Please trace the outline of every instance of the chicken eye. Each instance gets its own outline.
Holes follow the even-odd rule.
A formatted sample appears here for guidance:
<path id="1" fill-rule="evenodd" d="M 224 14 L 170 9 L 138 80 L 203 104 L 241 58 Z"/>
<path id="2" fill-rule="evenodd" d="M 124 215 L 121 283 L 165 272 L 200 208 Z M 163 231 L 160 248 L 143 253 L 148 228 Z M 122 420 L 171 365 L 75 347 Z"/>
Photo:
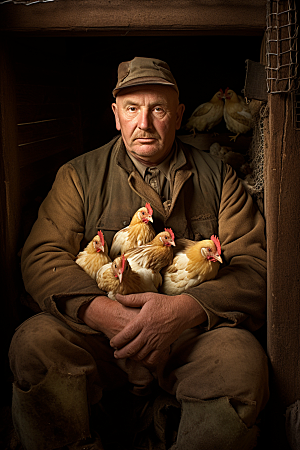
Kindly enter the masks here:
<path id="1" fill-rule="evenodd" d="M 211 252 L 213 250 L 210 248 L 208 248 L 208 252 Z"/>

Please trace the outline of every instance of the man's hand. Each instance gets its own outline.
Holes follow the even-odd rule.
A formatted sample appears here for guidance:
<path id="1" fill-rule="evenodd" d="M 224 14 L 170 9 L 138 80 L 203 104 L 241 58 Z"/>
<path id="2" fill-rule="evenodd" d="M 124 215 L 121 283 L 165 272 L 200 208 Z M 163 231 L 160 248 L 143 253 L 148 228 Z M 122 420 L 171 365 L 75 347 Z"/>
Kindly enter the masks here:
<path id="1" fill-rule="evenodd" d="M 138 314 L 140 310 L 139 308 L 135 308 L 124 306 L 119 302 L 112 300 L 105 296 L 97 297 L 89 303 L 82 306 L 79 310 L 78 317 L 93 329 L 102 332 L 110 339 L 123 330 L 125 326 L 133 320 Z"/>
<path id="2" fill-rule="evenodd" d="M 180 335 L 185 329 L 193 327 L 206 321 L 207 315 L 199 303 L 189 295 L 183 294 L 176 296 L 171 296 L 153 293 L 143 293 L 123 296 L 118 294 L 116 297 L 117 301 L 128 307 L 134 308 L 141 308 L 136 316 L 125 325 L 124 329 L 111 339 L 110 345 L 116 349 L 114 354 L 116 358 L 130 358 L 141 362 L 149 368 L 154 367 L 159 363 L 161 357 L 169 351 L 170 346 Z"/>

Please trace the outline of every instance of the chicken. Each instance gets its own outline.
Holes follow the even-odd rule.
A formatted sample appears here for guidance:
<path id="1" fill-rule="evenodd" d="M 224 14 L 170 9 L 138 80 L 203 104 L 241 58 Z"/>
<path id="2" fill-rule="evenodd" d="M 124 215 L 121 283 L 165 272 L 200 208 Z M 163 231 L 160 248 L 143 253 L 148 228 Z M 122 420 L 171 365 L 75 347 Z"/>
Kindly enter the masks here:
<path id="1" fill-rule="evenodd" d="M 246 174 L 253 173 L 249 163 L 246 161 L 245 156 L 240 153 L 234 151 L 229 147 L 221 146 L 217 141 L 210 146 L 210 153 L 220 159 L 225 163 L 231 165 L 237 173 L 239 177 L 245 176 Z"/>
<path id="2" fill-rule="evenodd" d="M 99 288 L 107 293 L 109 298 L 115 300 L 115 295 L 118 293 L 123 295 L 146 292 L 148 287 L 141 277 L 137 272 L 133 271 L 127 259 L 123 255 L 117 257 L 111 262 L 106 264 L 99 269 L 96 276 L 96 281 Z"/>
<path id="3" fill-rule="evenodd" d="M 209 131 L 221 122 L 223 115 L 224 102 L 223 101 L 224 94 L 222 88 L 219 91 L 215 93 L 211 100 L 207 102 L 202 104 L 195 109 L 185 126 L 186 129 L 191 130 L 195 136 L 196 129 L 198 132 Z"/>
<path id="4" fill-rule="evenodd" d="M 165 228 L 165 231 L 158 234 L 155 237 L 151 242 L 127 251 L 125 255 L 134 271 L 138 272 L 148 287 L 148 291 L 158 292 L 157 291 L 162 282 L 162 277 L 160 273 L 161 269 L 171 263 L 173 259 L 173 251 L 172 246 L 175 246 L 174 235 L 172 229 Z"/>
<path id="5" fill-rule="evenodd" d="M 250 109 L 243 97 L 236 94 L 232 89 L 226 88 L 224 95 L 225 101 L 224 110 L 223 114 L 227 129 L 232 132 L 237 134 L 234 136 L 230 136 L 231 140 L 235 141 L 240 134 L 246 133 L 253 127 L 253 123 L 252 116 Z"/>
<path id="6" fill-rule="evenodd" d="M 97 235 L 93 239 L 85 248 L 83 251 L 79 252 L 75 260 L 76 263 L 83 269 L 94 279 L 96 279 L 96 275 L 98 270 L 105 264 L 111 261 L 111 260 L 108 254 L 108 247 L 103 234 L 100 230 Z"/>
<path id="7" fill-rule="evenodd" d="M 222 262 L 220 241 L 216 236 L 212 235 L 210 240 L 193 241 L 186 239 L 178 239 L 176 242 L 176 249 L 174 258 L 171 264 L 162 270 L 163 282 L 159 292 L 169 295 L 178 295 L 187 289 L 196 286 L 205 281 L 215 278 L 219 269 L 219 266 Z"/>
<path id="8" fill-rule="evenodd" d="M 151 241 L 155 236 L 155 232 L 153 227 L 150 222 L 154 223 L 152 217 L 153 211 L 149 203 L 146 203 L 145 207 L 138 209 L 135 213 L 128 227 L 126 227 L 118 231 L 114 236 L 111 247 L 110 252 L 110 257 L 113 261 L 119 254 L 124 254 L 128 250 L 147 243 Z"/>

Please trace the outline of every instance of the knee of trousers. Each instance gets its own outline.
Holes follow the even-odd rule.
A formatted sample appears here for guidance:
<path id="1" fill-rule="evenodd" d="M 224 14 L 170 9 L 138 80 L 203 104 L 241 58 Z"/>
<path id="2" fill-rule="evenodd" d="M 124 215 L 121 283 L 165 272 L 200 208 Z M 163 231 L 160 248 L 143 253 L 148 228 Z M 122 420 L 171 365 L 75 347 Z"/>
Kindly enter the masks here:
<path id="1" fill-rule="evenodd" d="M 37 385 L 33 386 L 27 391 L 23 391 L 14 383 L 13 388 L 12 415 L 15 430 L 25 450 L 49 450 L 55 449 L 87 437 L 90 435 L 89 422 L 89 409 L 87 400 L 86 383 L 86 378 L 84 374 L 73 376 L 67 376 L 58 372 L 54 369 L 50 369 L 41 382 Z"/>
<path id="2" fill-rule="evenodd" d="M 248 330 L 223 327 L 200 334 L 195 329 L 189 330 L 186 337 L 182 336 L 182 340 L 178 342 L 171 356 L 170 372 L 166 369 L 167 381 L 175 379 L 176 383 L 175 388 L 178 401 L 187 398 L 204 401 L 225 397 L 229 398 L 232 405 L 240 417 L 248 426 L 252 426 L 255 422 L 259 413 L 264 409 L 269 397 L 269 380 L 267 356 L 259 343 Z M 179 360 L 181 365 L 174 370 L 174 365 Z"/>
<path id="3" fill-rule="evenodd" d="M 177 440 L 170 450 L 198 450 L 202 449 L 209 450 L 251 450 L 256 446 L 258 433 L 258 427 L 255 425 L 248 427 L 240 418 L 227 397 L 206 401 L 182 400 L 182 414 L 177 436 Z"/>
<path id="4" fill-rule="evenodd" d="M 96 370 L 96 364 L 93 355 L 92 349 L 85 337 L 51 315 L 46 313 L 42 313 L 32 317 L 23 323 L 16 331 L 12 339 L 9 351 L 10 366 L 13 373 L 15 381 L 19 384 L 21 388 L 26 389 L 41 382 L 51 367 L 55 367 L 58 372 L 75 375 L 84 373 L 91 376 Z"/>

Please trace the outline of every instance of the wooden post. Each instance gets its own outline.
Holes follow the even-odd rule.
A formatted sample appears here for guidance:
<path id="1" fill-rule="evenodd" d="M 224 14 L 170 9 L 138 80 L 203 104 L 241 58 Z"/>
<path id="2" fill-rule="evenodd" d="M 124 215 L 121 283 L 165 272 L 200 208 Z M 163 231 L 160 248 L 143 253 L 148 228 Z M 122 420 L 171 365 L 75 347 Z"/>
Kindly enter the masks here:
<path id="1" fill-rule="evenodd" d="M 271 368 L 270 378 L 271 382 L 270 423 L 270 433 L 276 445 L 282 449 L 288 448 L 285 439 L 285 415 L 286 408 L 300 398 L 300 378 L 299 374 L 300 348 L 300 244 L 299 236 L 300 226 L 300 192 L 299 188 L 300 172 L 300 160 L 299 156 L 300 142 L 300 131 L 294 129 L 293 120 L 293 103 L 291 94 L 269 94 L 269 132 L 266 136 L 265 162 L 266 180 L 265 192 L 268 254 L 268 310 L 267 327 L 268 341 L 267 345 Z"/>
<path id="2" fill-rule="evenodd" d="M 0 66 L 1 70 L 0 75 L 0 206 L 1 210 L 0 233 L 1 242 L 0 261 L 1 304 L 3 325 L 1 328 L 1 351 L 0 358 L 6 374 L 8 370 L 7 353 L 9 344 L 15 327 L 18 321 L 18 315 L 17 308 L 19 293 L 19 281 L 20 277 L 18 265 L 19 235 L 20 220 L 19 193 L 19 173 L 17 157 L 17 129 L 16 112 L 15 89 L 13 71 L 10 63 L 6 46 L 2 40 L 0 48 Z M 10 395 L 10 390 L 4 389 L 4 398 L 6 394 Z"/>

